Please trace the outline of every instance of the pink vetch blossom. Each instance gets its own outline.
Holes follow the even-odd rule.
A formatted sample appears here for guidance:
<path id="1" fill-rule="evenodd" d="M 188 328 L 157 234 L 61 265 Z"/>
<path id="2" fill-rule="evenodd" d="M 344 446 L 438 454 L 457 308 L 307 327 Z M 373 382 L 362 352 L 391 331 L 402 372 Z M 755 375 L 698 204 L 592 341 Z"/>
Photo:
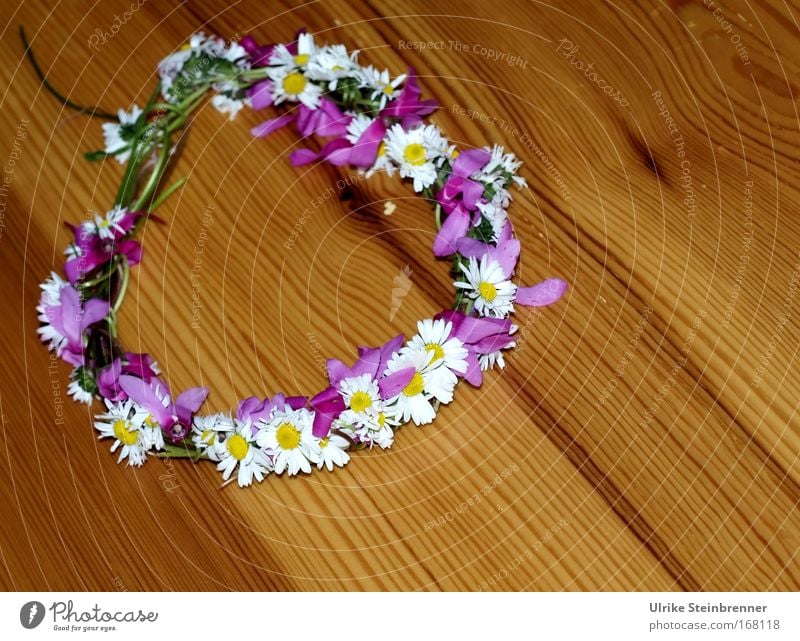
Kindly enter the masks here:
<path id="1" fill-rule="evenodd" d="M 102 369 L 97 378 L 98 393 L 104 398 L 114 402 L 128 399 L 127 395 L 119 384 L 119 376 L 124 375 L 132 375 L 149 383 L 153 377 L 157 376 L 159 372 L 150 354 L 128 352 L 124 354 L 124 363 L 122 358 L 115 358 L 110 365 Z"/>
<path id="2" fill-rule="evenodd" d="M 463 238 L 457 241 L 456 246 L 458 252 L 466 257 L 473 257 L 479 260 L 485 255 L 496 261 L 501 267 L 507 279 L 511 278 L 519 258 L 520 250 L 520 241 L 509 234 L 503 234 L 503 239 L 498 242 L 496 246 L 470 238 Z M 546 306 L 554 303 L 560 299 L 568 288 L 568 283 L 562 279 L 556 278 L 548 278 L 533 286 L 517 287 L 514 302 L 524 306 Z M 505 227 L 510 229 L 510 224 Z"/>
<path id="3" fill-rule="evenodd" d="M 324 160 L 336 166 L 351 165 L 363 169 L 368 169 L 373 166 L 377 158 L 379 148 L 386 132 L 386 125 L 379 119 L 375 119 L 365 130 L 356 142 L 352 144 L 344 137 L 336 138 L 326 143 L 318 152 L 308 149 L 298 149 L 290 154 L 290 160 L 294 166 L 300 166 L 320 160 Z"/>
<path id="4" fill-rule="evenodd" d="M 64 285 L 60 291 L 59 305 L 42 305 L 43 314 L 49 324 L 60 337 L 56 350 L 57 354 L 66 362 L 74 366 L 83 366 L 85 362 L 86 331 L 88 327 L 106 318 L 110 310 L 109 302 L 100 299 L 92 298 L 82 303 L 80 295 L 72 285 Z"/>
<path id="5" fill-rule="evenodd" d="M 239 40 L 239 44 L 244 48 L 248 55 L 249 61 L 252 67 L 264 67 L 269 65 L 269 60 L 277 44 L 269 44 L 259 45 L 252 35 L 248 34 Z M 297 40 L 301 34 L 306 33 L 306 28 L 301 28 L 296 34 L 294 41 L 285 45 L 288 51 L 293 55 L 297 55 L 298 47 Z"/>
<path id="6" fill-rule="evenodd" d="M 442 319 L 453 324 L 450 336 L 460 339 L 468 351 L 467 363 L 468 367 L 465 373 L 455 372 L 474 386 L 478 386 L 482 384 L 483 375 L 477 357 L 511 347 L 514 343 L 514 339 L 511 333 L 513 328 L 512 322 L 507 319 L 468 316 L 459 311 L 451 310 L 444 310 L 435 316 L 435 319 Z"/>
<path id="7" fill-rule="evenodd" d="M 328 137 L 341 137 L 346 135 L 348 125 L 352 119 L 351 115 L 344 114 L 334 102 L 328 98 L 323 97 L 318 108 L 312 109 L 302 104 L 295 107 L 291 111 L 264 122 L 251 129 L 251 134 L 256 137 L 264 137 L 285 126 L 295 123 L 297 129 L 304 138 L 313 135 Z M 271 80 L 266 80 L 254 85 L 248 91 L 252 108 L 258 110 L 270 106 L 272 102 L 272 92 Z"/>
<path id="8" fill-rule="evenodd" d="M 392 118 L 399 119 L 403 129 L 409 129 L 418 125 L 422 122 L 421 117 L 428 115 L 438 108 L 438 104 L 434 99 L 420 100 L 421 90 L 418 85 L 414 68 L 410 66 L 401 92 L 395 100 L 390 101 L 384 109 L 378 113 L 383 119 Z"/>
<path id="9" fill-rule="evenodd" d="M 236 414 L 236 418 L 241 421 L 251 420 L 253 424 L 252 429 L 254 434 L 257 430 L 255 423 L 260 420 L 269 421 L 272 411 L 285 411 L 288 409 L 296 410 L 305 407 L 307 403 L 307 397 L 303 396 L 297 396 L 287 397 L 282 394 L 278 393 L 271 399 L 268 397 L 261 399 L 255 396 L 248 397 L 239 402 Z"/>
<path id="10" fill-rule="evenodd" d="M 384 375 L 388 361 L 400 348 L 405 340 L 402 334 L 390 340 L 382 346 L 373 348 L 365 347 L 358 347 L 359 358 L 351 368 L 336 359 L 328 359 L 327 364 L 329 380 L 331 385 L 311 399 L 310 404 L 314 412 L 313 435 L 321 439 L 328 435 L 331 423 L 347 408 L 339 391 L 341 382 L 346 379 L 368 374 L 377 382 L 381 399 L 386 400 L 395 396 L 411 381 L 415 372 L 415 368 L 405 368 L 388 375 Z"/>
<path id="11" fill-rule="evenodd" d="M 197 387 L 189 388 L 172 401 L 169 389 L 165 382 L 157 377 L 153 377 L 148 381 L 129 374 L 122 374 L 118 379 L 120 386 L 129 398 L 149 412 L 162 429 L 170 441 L 176 442 L 180 441 L 188 435 L 191 428 L 193 415 L 197 412 L 207 398 L 209 391 L 207 387 Z"/>
<path id="12" fill-rule="evenodd" d="M 75 241 L 73 245 L 73 255 L 66 261 L 64 266 L 65 274 L 70 282 L 74 284 L 97 268 L 107 263 L 116 255 L 125 255 L 132 266 L 141 262 L 142 248 L 138 241 L 131 239 L 125 239 L 125 235 L 129 233 L 138 218 L 145 214 L 137 212 L 128 212 L 112 230 L 113 238 L 101 238 L 91 222 L 85 222 L 80 225 L 67 224 L 75 235 Z"/>
<path id="13" fill-rule="evenodd" d="M 444 211 L 448 214 L 456 208 L 459 204 L 469 211 L 474 211 L 484 192 L 484 184 L 471 179 L 472 175 L 486 165 L 492 155 L 484 149 L 472 149 L 461 152 L 451 164 L 451 172 L 435 199 L 441 204 Z"/>

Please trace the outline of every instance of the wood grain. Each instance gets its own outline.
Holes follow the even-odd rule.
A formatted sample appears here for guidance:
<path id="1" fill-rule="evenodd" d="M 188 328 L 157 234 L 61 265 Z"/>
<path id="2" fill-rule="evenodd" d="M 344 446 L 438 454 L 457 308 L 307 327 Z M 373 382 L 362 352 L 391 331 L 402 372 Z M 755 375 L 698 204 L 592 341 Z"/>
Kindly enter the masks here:
<path id="1" fill-rule="evenodd" d="M 0 295 L 6 306 L 0 338 L 3 451 L 0 469 L 0 588 L 25 590 L 798 590 L 800 517 L 798 322 L 798 134 L 799 8 L 793 3 L 611 2 L 285 2 L 144 2 L 106 42 L 90 46 L 91 35 L 109 31 L 131 2 L 22 2 L 4 17 L 0 157 L 11 185 L 3 194 Z M 93 433 L 91 412 L 67 400 L 68 368 L 52 361 L 35 337 L 37 285 L 60 261 L 68 236 L 62 224 L 109 206 L 122 173 L 118 164 L 87 164 L 80 154 L 102 144 L 99 124 L 55 105 L 24 61 L 16 29 L 23 23 L 47 72 L 74 99 L 112 109 L 145 99 L 159 58 L 199 28 L 233 38 L 253 31 L 264 40 L 290 40 L 299 26 L 362 51 L 362 59 L 398 72 L 413 64 L 427 93 L 442 104 L 434 119 L 461 146 L 502 143 L 522 157 L 530 185 L 510 210 L 523 245 L 520 281 L 528 283 L 556 274 L 573 284 L 565 300 L 538 313 L 519 311 L 520 346 L 503 373 L 491 374 L 480 390 L 463 387 L 431 428 L 402 430 L 392 451 L 358 453 L 345 471 L 269 481 L 247 491 L 220 487 L 214 466 L 154 461 L 137 471 L 120 467 Z M 173 175 L 190 175 L 189 184 L 160 211 L 167 224 L 144 231 L 145 262 L 136 274 L 121 326 L 126 346 L 156 354 L 174 389 L 201 382 L 212 387 L 211 409 L 226 409 L 245 395 L 318 391 L 325 381 L 319 365 L 326 356 L 352 360 L 357 344 L 377 344 L 447 305 L 453 295 L 444 264 L 431 257 L 432 223 L 429 208 L 396 180 L 363 181 L 331 167 L 292 169 L 285 156 L 301 142 L 288 130 L 262 141 L 247 134 L 261 116 L 243 112 L 233 124 L 205 107 L 194 124 Z M 407 265 L 412 285 L 392 316 L 392 287 Z M 200 312 L 192 318 L 192 270 L 199 255 Z M 399 205 L 392 217 L 382 215 L 387 198 Z M 283 247 L 300 221 L 295 243 Z M 440 43 L 434 50 L 407 43 Z"/>

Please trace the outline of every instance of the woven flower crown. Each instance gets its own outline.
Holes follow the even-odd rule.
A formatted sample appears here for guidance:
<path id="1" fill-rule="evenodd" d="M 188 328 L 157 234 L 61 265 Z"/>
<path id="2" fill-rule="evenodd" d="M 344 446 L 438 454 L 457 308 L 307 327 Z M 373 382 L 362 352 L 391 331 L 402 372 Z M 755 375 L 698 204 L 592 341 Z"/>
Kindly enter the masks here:
<path id="1" fill-rule="evenodd" d="M 71 228 L 76 238 L 66 250 L 65 279 L 55 273 L 43 283 L 39 304 L 40 336 L 59 357 L 74 367 L 68 392 L 75 400 L 89 404 L 99 397 L 106 411 L 96 417 L 95 428 L 128 465 L 142 466 L 149 454 L 214 461 L 225 482 L 235 477 L 241 487 L 263 480 L 269 473 L 294 475 L 324 467 L 330 470 L 348 463 L 352 448 L 391 447 L 397 428 L 411 421 L 418 427 L 432 422 L 440 405 L 450 403 L 460 378 L 478 387 L 485 370 L 504 365 L 503 351 L 513 347 L 516 327 L 509 319 L 515 305 L 542 306 L 558 301 L 568 286 L 556 277 L 527 288 L 511 282 L 521 249 L 507 214 L 511 186 L 525 187 L 525 180 L 517 175 L 521 162 L 500 147 L 457 150 L 436 126 L 422 121 L 438 107 L 434 100 L 422 100 L 413 69 L 398 78 L 357 62 L 357 52 L 349 53 L 343 45 L 319 45 L 310 34 L 302 33 L 292 43 L 260 46 L 249 36 L 236 43 L 199 34 L 158 64 L 159 82 L 146 105 L 111 115 L 103 126 L 105 151 L 86 154 L 90 160 L 113 157 L 126 167 L 113 209 Z M 276 394 L 270 398 L 251 397 L 240 401 L 235 414 L 198 414 L 209 390 L 198 386 L 173 397 L 151 355 L 125 352 L 117 338 L 117 315 L 126 294 L 131 266 L 140 262 L 143 249 L 135 237 L 143 222 L 183 181 L 158 191 L 174 149 L 174 139 L 209 92 L 212 106 L 232 119 L 246 105 L 256 110 L 283 104 L 292 108 L 251 130 L 259 138 L 292 123 L 303 136 L 322 138 L 320 150 L 300 149 L 290 155 L 294 166 L 321 161 L 353 167 L 369 175 L 381 171 L 404 178 L 434 206 L 437 232 L 433 248 L 435 256 L 451 259 L 456 291 L 454 307 L 418 323 L 417 333 L 407 342 L 402 334 L 375 348 L 361 347 L 352 367 L 335 359 L 327 360 L 328 386 L 313 397 Z"/>

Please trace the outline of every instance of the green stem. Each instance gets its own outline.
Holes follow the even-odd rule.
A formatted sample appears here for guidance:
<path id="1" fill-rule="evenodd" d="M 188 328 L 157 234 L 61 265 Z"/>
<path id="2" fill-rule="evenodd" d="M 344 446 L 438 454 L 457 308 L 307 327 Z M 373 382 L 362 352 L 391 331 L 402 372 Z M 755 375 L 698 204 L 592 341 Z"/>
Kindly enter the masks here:
<path id="1" fill-rule="evenodd" d="M 120 287 L 113 305 L 112 310 L 115 316 L 120 309 L 128 288 L 130 272 L 130 267 L 128 259 L 125 255 L 121 255 L 121 261 L 118 269 L 121 269 L 121 278 Z"/>
<path id="2" fill-rule="evenodd" d="M 156 209 L 161 205 L 178 189 L 188 180 L 188 176 L 184 176 L 178 180 L 160 194 L 153 202 L 150 209 L 152 211 Z"/>
<path id="3" fill-rule="evenodd" d="M 20 25 L 19 34 L 24 47 L 26 56 L 38 77 L 47 91 L 52 94 L 55 98 L 65 106 L 82 113 L 103 119 L 116 121 L 118 119 L 116 115 L 102 110 L 96 106 L 86 106 L 75 103 L 59 92 L 48 80 L 44 72 L 39 65 L 35 57 L 32 49 L 27 39 L 24 28 Z"/>

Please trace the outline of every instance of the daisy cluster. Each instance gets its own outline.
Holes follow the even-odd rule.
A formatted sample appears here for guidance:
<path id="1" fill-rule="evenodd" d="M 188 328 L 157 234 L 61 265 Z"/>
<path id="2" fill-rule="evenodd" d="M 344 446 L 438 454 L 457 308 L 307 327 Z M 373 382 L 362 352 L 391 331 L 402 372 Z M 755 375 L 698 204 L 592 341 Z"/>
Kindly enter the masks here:
<path id="1" fill-rule="evenodd" d="M 507 213 L 512 187 L 525 188 L 518 159 L 499 146 L 459 150 L 436 125 L 423 120 L 437 108 L 435 101 L 422 99 L 413 68 L 398 76 L 358 63 L 358 54 L 340 45 L 321 44 L 304 31 L 292 43 L 260 45 L 249 36 L 236 43 L 198 33 L 158 64 L 159 87 L 145 107 L 119 111 L 117 121 L 102 125 L 106 149 L 86 155 L 91 159 L 114 156 L 127 170 L 114 208 L 70 228 L 76 238 L 66 249 L 65 279 L 54 273 L 43 284 L 38 310 L 41 339 L 73 368 L 69 390 L 75 400 L 89 404 L 100 397 L 107 410 L 96 417 L 95 428 L 128 465 L 141 466 L 150 454 L 213 461 L 224 479 L 246 487 L 272 473 L 292 475 L 346 465 L 354 448 L 391 448 L 397 429 L 406 424 L 428 425 L 442 406 L 450 403 L 461 379 L 481 386 L 484 370 L 504 366 L 504 351 L 515 346 L 516 325 L 509 320 L 517 305 L 540 306 L 556 302 L 566 290 L 566 283 L 555 277 L 525 288 L 512 281 L 521 250 Z M 454 307 L 418 323 L 417 333 L 407 340 L 402 334 L 377 347 L 361 347 L 352 366 L 333 358 L 327 361 L 328 386 L 313 396 L 248 397 L 232 413 L 198 414 L 210 390 L 195 386 L 174 397 L 150 355 L 125 352 L 117 342 L 116 315 L 126 291 L 130 266 L 141 261 L 142 249 L 135 237 L 140 222 L 180 184 L 156 198 L 156 187 L 175 148 L 171 138 L 209 91 L 213 107 L 233 118 L 246 105 L 255 110 L 283 106 L 283 113 L 252 128 L 253 136 L 264 137 L 291 123 L 304 138 L 319 141 L 315 149 L 298 149 L 290 156 L 294 166 L 324 161 L 370 174 L 397 174 L 433 204 L 437 229 L 433 254 L 451 260 L 456 294 Z M 133 178 L 149 167 L 151 173 L 140 193 L 132 193 Z"/>

